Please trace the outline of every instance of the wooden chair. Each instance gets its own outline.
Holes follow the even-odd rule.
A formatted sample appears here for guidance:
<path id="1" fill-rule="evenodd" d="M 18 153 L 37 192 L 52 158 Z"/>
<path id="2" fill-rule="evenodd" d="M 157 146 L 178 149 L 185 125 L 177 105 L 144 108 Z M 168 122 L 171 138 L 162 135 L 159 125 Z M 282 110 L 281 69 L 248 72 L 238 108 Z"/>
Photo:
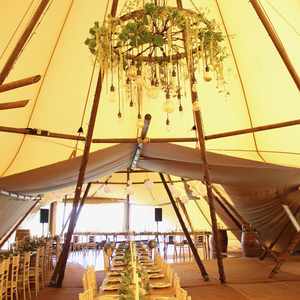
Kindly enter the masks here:
<path id="1" fill-rule="evenodd" d="M 88 291 L 90 288 L 93 292 L 93 296 L 96 296 L 97 292 L 97 286 L 96 273 L 94 267 L 90 266 L 91 267 L 88 267 L 86 272 L 87 274 L 87 283 Z"/>
<path id="2" fill-rule="evenodd" d="M 11 300 L 13 300 L 15 295 L 15 299 L 17 300 L 19 299 L 18 290 L 18 279 L 19 271 L 20 259 L 20 255 L 16 255 L 11 258 L 11 262 L 10 275 L 8 280 L 7 289 L 7 297 L 10 297 Z"/>
<path id="3" fill-rule="evenodd" d="M 88 241 L 87 248 L 89 249 L 96 250 L 97 248 L 96 239 L 95 241 L 95 236 L 93 235 L 89 235 L 88 237 Z"/>
<path id="4" fill-rule="evenodd" d="M 203 256 L 205 260 L 208 259 L 208 255 L 207 246 L 206 240 L 204 235 L 195 235 L 194 239 L 195 243 L 195 248 L 196 246 L 197 250 L 202 248 L 203 254 Z"/>
<path id="5" fill-rule="evenodd" d="M 43 288 L 45 287 L 45 246 L 43 246 L 39 248 L 39 268 L 38 266 L 39 274 L 39 279 L 40 287 Z"/>
<path id="6" fill-rule="evenodd" d="M 8 284 L 9 273 L 10 263 L 10 258 L 3 260 L 1 264 L 0 275 L 1 279 L 0 286 L 0 299 L 7 300 L 8 295 L 7 294 L 8 288 L 7 290 Z"/>
<path id="7" fill-rule="evenodd" d="M 82 293 L 79 294 L 79 300 L 93 300 L 94 298 L 93 294 L 93 290 L 92 289 L 88 289 Z"/>
<path id="8" fill-rule="evenodd" d="M 30 300 L 31 298 L 31 293 L 29 277 L 30 269 L 30 262 L 31 254 L 30 252 L 26 252 L 23 257 L 23 261 L 21 266 L 19 270 L 19 288 L 22 292 L 23 296 L 23 299 L 26 300 L 26 291 L 28 292 L 29 298 Z"/>
<path id="9" fill-rule="evenodd" d="M 86 271 L 83 275 L 82 282 L 83 286 L 83 290 L 85 291 L 88 290 L 88 282 L 87 277 L 87 273 Z"/>
<path id="10" fill-rule="evenodd" d="M 39 277 L 40 271 L 39 273 L 39 268 L 40 262 L 39 264 L 40 252 L 40 248 L 38 248 L 34 256 L 32 256 L 30 268 L 29 273 L 29 281 L 34 287 L 34 292 L 36 297 L 38 295 L 40 286 L 39 281 Z"/>

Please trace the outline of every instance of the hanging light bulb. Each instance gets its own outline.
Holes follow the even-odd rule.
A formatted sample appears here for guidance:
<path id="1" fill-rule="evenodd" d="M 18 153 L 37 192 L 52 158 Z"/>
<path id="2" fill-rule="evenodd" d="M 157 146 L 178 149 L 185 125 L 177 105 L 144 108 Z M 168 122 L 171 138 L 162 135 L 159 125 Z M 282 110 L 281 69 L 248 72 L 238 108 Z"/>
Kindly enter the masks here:
<path id="1" fill-rule="evenodd" d="M 109 102 L 114 102 L 116 101 L 116 97 L 115 88 L 113 84 L 112 84 L 110 88 L 109 97 Z"/>
<path id="2" fill-rule="evenodd" d="M 152 180 L 151 179 L 147 179 L 144 181 L 144 185 L 147 189 L 151 190 L 153 188 L 154 184 Z"/>
<path id="3" fill-rule="evenodd" d="M 212 80 L 212 77 L 208 66 L 206 66 L 203 79 L 208 82 Z"/>
<path id="4" fill-rule="evenodd" d="M 131 65 L 128 69 L 127 71 L 127 75 L 130 80 L 136 80 L 137 76 L 137 67 L 135 65 Z"/>
<path id="5" fill-rule="evenodd" d="M 118 115 L 119 120 L 120 119 L 122 118 L 122 113 L 119 111 L 117 117 Z"/>
<path id="6" fill-rule="evenodd" d="M 171 113 L 174 112 L 175 108 L 174 102 L 172 100 L 168 99 L 168 100 L 164 102 L 163 107 L 163 111 L 167 113 Z"/>
<path id="7" fill-rule="evenodd" d="M 111 193 L 111 190 L 109 186 L 107 185 L 109 184 L 105 184 L 103 188 L 103 192 L 107 194 Z"/>
<path id="8" fill-rule="evenodd" d="M 142 119 L 138 119 L 137 122 L 136 126 L 137 124 L 137 128 L 143 128 L 144 124 L 144 121 Z"/>
<path id="9" fill-rule="evenodd" d="M 160 91 L 159 84 L 157 86 L 156 83 L 154 80 L 151 80 L 151 85 L 148 87 L 146 89 L 147 96 L 153 99 L 156 99 L 159 95 Z"/>

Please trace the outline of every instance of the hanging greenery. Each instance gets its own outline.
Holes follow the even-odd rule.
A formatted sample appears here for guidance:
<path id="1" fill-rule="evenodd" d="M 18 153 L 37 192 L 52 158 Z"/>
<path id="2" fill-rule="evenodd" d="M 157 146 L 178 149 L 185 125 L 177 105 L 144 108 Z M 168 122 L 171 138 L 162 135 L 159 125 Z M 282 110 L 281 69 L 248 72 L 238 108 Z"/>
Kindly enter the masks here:
<path id="1" fill-rule="evenodd" d="M 215 20 L 207 18 L 207 13 L 166 6 L 160 6 L 153 3 L 146 3 L 142 9 L 134 10 L 118 18 L 107 17 L 102 27 L 99 22 L 95 22 L 93 27 L 89 30 L 90 35 L 85 42 L 91 53 L 95 55 L 100 66 L 105 71 L 110 71 L 111 75 L 110 92 L 113 94 L 119 91 L 119 111 L 118 115 L 122 117 L 120 110 L 120 97 L 127 99 L 131 108 L 137 104 L 139 111 L 137 115 L 141 114 L 143 91 L 144 89 L 150 98 L 157 98 L 162 91 L 165 95 L 165 101 L 162 109 L 168 114 L 173 112 L 175 107 L 173 98 L 178 100 L 178 111 L 183 111 L 182 99 L 184 82 L 190 79 L 191 70 L 199 70 L 205 82 L 211 81 L 214 77 L 217 81 L 217 85 L 221 86 L 224 81 L 223 70 L 223 61 L 226 56 L 226 50 L 223 44 L 224 37 Z M 117 84 L 115 84 L 114 73 L 118 74 Z M 125 96 L 120 92 L 124 86 L 126 90 Z M 193 84 L 197 83 L 197 78 L 192 77 Z M 110 99 L 116 99 L 115 94 Z M 168 116 L 166 124 L 170 123 Z"/>

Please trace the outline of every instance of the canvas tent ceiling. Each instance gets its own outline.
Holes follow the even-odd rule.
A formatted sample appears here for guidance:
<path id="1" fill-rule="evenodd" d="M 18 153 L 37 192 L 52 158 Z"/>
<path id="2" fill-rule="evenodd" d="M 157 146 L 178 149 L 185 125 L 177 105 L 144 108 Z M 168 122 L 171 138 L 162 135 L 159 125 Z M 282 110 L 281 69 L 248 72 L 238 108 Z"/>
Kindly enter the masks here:
<path id="1" fill-rule="evenodd" d="M 9 82 L 37 74 L 42 75 L 42 80 L 37 84 L 0 94 L 0 103 L 25 99 L 31 100 L 24 109 L 0 111 L 1 126 L 41 128 L 75 135 L 83 119 L 83 127 L 86 132 L 96 80 L 93 76 L 85 114 L 84 107 L 93 67 L 92 60 L 83 42 L 88 34 L 88 29 L 95 20 L 103 20 L 106 7 L 112 5 L 110 0 L 99 0 L 82 1 L 74 0 L 58 1 L 53 0 L 22 52 L 5 82 Z M 193 8 L 192 3 L 210 9 L 210 15 L 215 18 L 228 33 L 227 45 L 229 56 L 226 62 L 226 78 L 230 95 L 226 97 L 215 89 L 215 83 L 200 83 L 200 98 L 206 134 L 210 134 L 297 119 L 300 115 L 300 98 L 299 93 L 263 26 L 247 0 L 230 0 L 183 0 L 183 6 Z M 228 192 L 234 196 L 232 201 L 257 197 L 261 203 L 270 199 L 279 189 L 299 185 L 298 174 L 300 148 L 299 125 L 275 130 L 207 141 L 208 150 L 221 154 L 292 167 L 288 168 L 240 160 L 211 153 L 210 157 L 217 163 L 212 165 L 218 176 L 216 181 L 227 185 Z M 69 173 L 63 176 L 55 171 L 62 161 L 68 159 L 75 146 L 75 141 L 54 139 L 1 132 L 0 172 L 2 188 L 22 191 L 26 182 L 18 180 L 17 185 L 15 179 L 25 176 L 23 172 L 53 164 L 56 180 L 33 181 L 31 176 L 25 192 L 60 188 L 67 183 L 75 183 L 78 161 L 72 160 L 67 163 Z M 300 73 L 300 41 L 299 36 L 300 20 L 299 16 L 300 4 L 298 0 L 260 0 L 286 49 L 296 69 Z M 0 23 L 0 71 L 40 1 L 36 0 L 12 1 L 5 0 L 0 3 L 1 18 Z M 117 105 L 108 101 L 107 84 L 101 96 L 100 107 L 96 123 L 94 137 L 103 138 L 137 137 L 136 111 L 124 103 L 123 111 L 124 119 L 117 120 Z M 153 115 L 148 137 L 194 137 L 192 111 L 190 101 L 184 102 L 184 113 L 174 112 L 171 116 L 172 129 L 168 131 L 165 127 L 161 101 L 145 98 L 142 112 Z M 154 145 L 145 146 L 144 154 L 146 158 L 140 161 L 139 167 L 156 170 L 165 169 L 176 175 L 187 176 L 190 171 L 196 179 L 202 179 L 198 156 L 189 161 L 190 151 L 185 149 L 180 162 L 175 165 L 170 159 L 168 150 L 164 153 Z M 91 178 L 98 174 L 97 163 L 102 175 L 124 168 L 129 163 L 126 159 L 131 152 L 133 145 L 118 145 L 116 160 L 118 164 L 111 168 L 108 157 L 102 157 L 90 171 Z M 264 189 L 259 189 L 260 197 L 241 184 L 242 179 L 247 186 L 252 180 L 252 186 L 260 186 L 267 182 L 267 189 L 273 186 L 270 194 L 264 195 Z M 92 151 L 106 148 L 111 145 L 93 144 Z M 239 189 L 229 186 L 235 180 L 239 180 Z M 260 227 L 253 212 L 249 218 Z M 255 170 L 256 177 L 247 175 L 248 170 Z M 44 169 L 38 169 L 29 174 L 33 177 Z M 169 0 L 169 4 L 174 6 L 177 1 Z M 79 142 L 79 154 L 84 146 Z M 125 0 L 120 0 L 119 7 L 124 5 Z M 250 203 L 245 201 L 245 210 Z M 97 151 L 91 156 L 97 158 Z M 102 170 L 103 164 L 108 168 Z M 193 149 L 195 144 L 189 144 Z"/>
<path id="2" fill-rule="evenodd" d="M 67 0 L 69 1 L 52 1 L 35 32 L 20 55 L 6 82 L 38 74 L 42 75 L 42 79 L 38 84 L 0 94 L 0 102 L 30 99 L 30 103 L 23 110 L 0 111 L 1 126 L 41 128 L 56 132 L 75 134 L 79 128 L 93 66 L 91 58 L 83 42 L 88 34 L 88 29 L 94 21 L 103 19 L 107 1 L 92 0 L 87 2 Z M 238 10 L 234 0 L 218 1 L 227 28 L 245 92 L 244 96 L 229 45 L 226 72 L 230 97 L 226 98 L 215 89 L 215 84 L 201 82 L 201 103 L 203 110 L 205 132 L 209 134 L 290 120 L 299 118 L 300 105 L 299 93 L 271 41 L 249 2 L 245 0 L 239 1 Z M 209 141 L 207 149 L 231 155 L 257 160 L 262 158 L 268 162 L 299 167 L 299 125 L 270 131 Z M 2 143 L 0 161 L 0 172 L 2 176 L 13 174 L 59 161 L 68 158 L 75 145 L 73 141 L 60 140 L 6 133 L 0 133 Z M 1 1 L 0 7 L 1 13 L 0 70 L 40 1 L 25 0 L 20 3 L 16 1 Z M 262 0 L 262 4 L 269 14 L 275 28 L 286 46 L 295 67 L 299 72 L 300 64 L 299 59 L 300 43 L 299 37 L 293 28 L 299 28 L 299 1 L 289 0 L 284 4 L 278 0 Z M 124 105 L 124 119 L 117 120 L 117 105 L 109 102 L 106 87 L 102 96 L 96 124 L 94 138 L 136 137 L 136 110 Z M 171 117 L 172 130 L 168 132 L 164 123 L 165 117 L 162 113 L 162 103 L 158 100 L 145 99 L 144 104 L 144 112 L 149 112 L 152 116 L 153 120 L 148 137 L 181 137 L 194 136 L 194 132 L 190 130 L 193 124 L 190 101 L 184 101 L 184 113 L 174 112 Z M 198 7 L 209 7 L 212 17 L 222 24 L 215 0 L 199 0 L 194 2 Z M 87 125 L 95 84 L 94 78 L 83 125 L 85 132 Z M 284 20 L 274 12 L 269 3 L 283 14 Z M 191 7 L 191 1 L 183 1 L 184 7 Z M 93 150 L 108 146 L 93 144 Z M 124 1 L 120 1 L 119 7 L 123 7 Z M 176 1 L 169 1 L 170 5 L 174 5 Z M 21 21 L 28 7 L 29 11 Z M 84 148 L 80 142 L 80 149 Z"/>

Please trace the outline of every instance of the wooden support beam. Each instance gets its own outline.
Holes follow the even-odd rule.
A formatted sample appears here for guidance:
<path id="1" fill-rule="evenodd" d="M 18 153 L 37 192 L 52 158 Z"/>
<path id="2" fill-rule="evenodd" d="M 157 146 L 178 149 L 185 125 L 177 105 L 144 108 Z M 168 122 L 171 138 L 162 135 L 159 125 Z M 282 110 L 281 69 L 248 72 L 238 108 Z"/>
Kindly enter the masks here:
<path id="1" fill-rule="evenodd" d="M 191 220 L 189 216 L 186 208 L 184 203 L 182 203 L 181 199 L 178 197 L 175 198 L 185 216 L 186 219 L 189 225 L 191 231 L 193 232 L 194 230 Z M 170 175 L 168 173 L 167 178 L 169 183 L 173 186 L 174 186 L 175 181 L 172 180 Z M 178 181 L 181 182 L 182 182 L 182 180 Z"/>
<path id="2" fill-rule="evenodd" d="M 167 193 L 176 215 L 184 233 L 187 240 L 189 244 L 191 250 L 193 254 L 202 276 L 205 281 L 209 281 L 209 277 L 203 264 L 200 257 L 198 252 L 195 246 L 188 230 L 186 226 L 178 208 L 171 192 L 165 179 L 163 174 L 159 173 L 161 179 L 163 183 L 165 189 Z"/>
<path id="3" fill-rule="evenodd" d="M 274 27 L 266 13 L 264 9 L 261 5 L 258 0 L 249 0 L 252 5 L 257 15 L 261 21 L 272 41 L 283 61 L 286 67 L 292 78 L 298 89 L 299 92 L 300 90 L 300 78 L 298 74 L 289 57 L 287 52 Z"/>
<path id="4" fill-rule="evenodd" d="M 190 59 L 189 54 L 189 50 L 187 44 L 187 34 L 186 30 L 183 30 L 183 39 L 185 51 L 186 60 L 188 68 L 189 80 L 190 84 L 191 98 L 193 110 L 193 114 L 195 122 L 198 140 L 200 148 L 200 153 L 202 160 L 203 164 L 204 180 L 206 186 L 211 219 L 213 235 L 214 242 L 217 261 L 219 273 L 219 279 L 222 284 L 226 282 L 222 256 L 220 249 L 219 236 L 218 232 L 217 221 L 214 202 L 214 198 L 212 190 L 212 185 L 210 177 L 210 173 L 208 164 L 206 148 L 204 132 L 200 106 L 198 103 L 198 93 L 193 89 L 193 85 L 196 81 L 193 62 Z M 183 9 L 182 0 L 177 0 L 177 8 Z"/>
<path id="5" fill-rule="evenodd" d="M 11 109 L 22 108 L 26 106 L 29 102 L 29 100 L 19 100 L 21 101 L 8 102 L 4 103 L 0 103 L 0 110 L 7 110 Z"/>
<path id="6" fill-rule="evenodd" d="M 80 200 L 82 189 L 84 182 L 85 176 L 85 172 L 87 167 L 89 156 L 90 148 L 92 141 L 93 135 L 100 99 L 102 88 L 104 73 L 100 67 L 97 81 L 93 103 L 90 116 L 87 134 L 85 144 L 84 151 L 81 160 L 77 183 L 75 191 L 75 195 L 68 230 L 65 241 L 63 249 L 56 268 L 51 280 L 51 286 L 61 287 L 64 276 L 67 260 L 71 242 L 72 235 L 74 231 L 76 224 L 77 220 L 76 213 Z M 111 10 L 111 16 L 115 17 L 117 9 L 118 4 L 118 0 L 113 0 Z"/>
<path id="7" fill-rule="evenodd" d="M 40 81 L 41 77 L 40 75 L 35 75 L 37 76 L 34 76 L 26 78 L 20 80 L 14 81 L 4 84 L 0 85 L 0 93 L 15 89 L 26 86 L 34 84 Z"/>
<path id="8" fill-rule="evenodd" d="M 16 133 L 21 134 L 37 136 L 43 137 L 54 138 L 62 139 L 73 140 L 85 141 L 85 137 L 76 135 L 67 134 L 51 132 L 46 130 L 34 128 L 16 128 L 12 127 L 0 126 L 0 132 Z"/>
<path id="9" fill-rule="evenodd" d="M 61 287 L 64 276 L 67 260 L 73 232 L 76 225 L 77 218 L 76 217 L 76 213 L 80 200 L 82 189 L 84 182 L 85 173 L 89 157 L 89 153 L 92 140 L 93 130 L 94 132 L 95 123 L 99 105 L 103 79 L 104 74 L 100 68 L 97 81 L 95 94 L 90 117 L 87 135 L 83 154 L 81 160 L 77 183 L 76 185 L 75 194 L 69 225 L 63 249 L 54 273 L 52 277 L 50 285 L 52 286 Z"/>
<path id="10" fill-rule="evenodd" d="M 24 31 L 7 60 L 1 72 L 0 73 L 0 86 L 4 82 L 12 68 L 18 57 L 33 31 L 41 16 L 47 7 L 50 0 L 42 0 L 40 3 L 31 20 Z"/>
<path id="11" fill-rule="evenodd" d="M 55 201 L 50 204 L 50 208 L 49 217 L 50 215 L 49 222 L 49 231 L 51 236 L 54 237 L 56 234 L 56 227 L 57 209 L 57 202 Z"/>
<path id="12" fill-rule="evenodd" d="M 300 119 L 296 119 L 298 120 L 295 120 L 283 122 L 272 124 L 254 127 L 245 129 L 237 130 L 221 133 L 213 134 L 205 136 L 205 140 L 209 140 L 227 137 L 245 134 L 257 132 L 262 131 L 264 131 L 286 127 L 298 125 L 300 124 Z"/>
<path id="13" fill-rule="evenodd" d="M 205 140 L 210 140 L 245 134 L 282 128 L 291 126 L 300 125 L 300 118 L 295 120 L 277 123 L 249 128 L 237 130 L 214 134 L 208 135 L 205 136 Z M 52 138 L 57 138 L 70 140 L 74 140 L 85 141 L 85 137 L 81 136 L 61 133 L 57 133 L 51 132 L 45 129 L 27 128 L 18 128 L 12 127 L 0 126 L 0 132 L 8 132 L 10 133 L 34 135 Z M 156 143 L 168 143 L 175 142 L 179 143 L 188 142 L 198 142 L 197 138 L 152 138 L 142 140 L 140 137 L 139 139 L 133 138 L 121 138 L 105 139 L 97 138 L 92 140 L 93 143 L 135 143 L 139 142 Z"/>
<path id="14" fill-rule="evenodd" d="M 124 228 L 126 232 L 129 232 L 130 230 L 130 195 L 127 191 L 126 200 L 126 204 L 125 202 L 126 207 L 125 212 L 125 228 Z M 127 182 L 126 184 L 127 188 L 129 186 L 130 176 L 130 169 L 128 169 L 127 174 L 127 178 L 126 176 Z"/>
<path id="15" fill-rule="evenodd" d="M 120 185 L 126 185 L 126 182 L 110 182 L 108 183 L 104 181 L 93 181 L 90 183 L 95 184 L 103 184 Z M 140 181 L 136 182 L 132 182 L 132 185 L 143 185 L 144 183 L 144 181 Z M 172 183 L 178 183 L 182 183 L 184 181 L 180 180 L 172 180 Z M 153 184 L 160 184 L 163 182 L 159 181 L 152 181 Z M 193 180 L 191 179 L 187 180 L 185 180 L 186 182 L 191 181 Z M 168 181 L 168 183 L 171 183 L 171 182 Z"/>

